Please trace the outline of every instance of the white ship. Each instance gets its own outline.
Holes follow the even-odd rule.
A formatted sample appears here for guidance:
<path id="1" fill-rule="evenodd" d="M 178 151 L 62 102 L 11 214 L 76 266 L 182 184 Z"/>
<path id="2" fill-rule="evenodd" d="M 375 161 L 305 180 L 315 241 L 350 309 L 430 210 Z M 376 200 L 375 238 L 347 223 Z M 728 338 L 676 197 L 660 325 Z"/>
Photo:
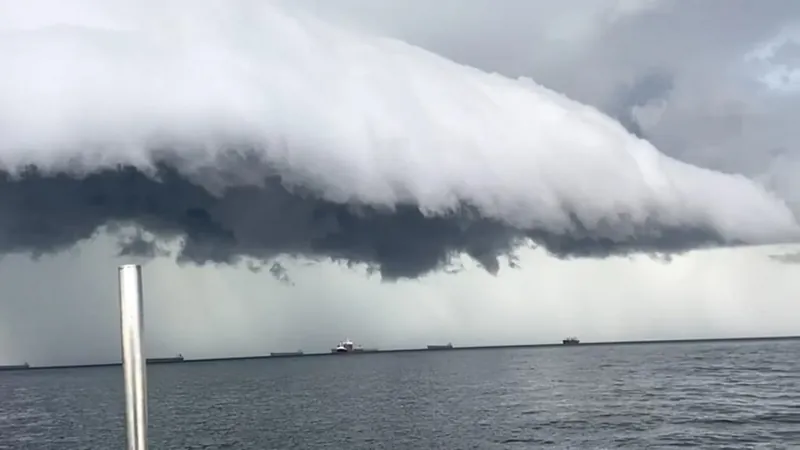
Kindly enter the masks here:
<path id="1" fill-rule="evenodd" d="M 331 349 L 331 353 L 344 353 L 355 352 L 360 350 L 360 345 L 359 347 L 355 347 L 353 342 L 349 339 L 346 339 L 338 344 L 335 348 Z"/>
<path id="2" fill-rule="evenodd" d="M 380 351 L 376 348 L 364 348 L 360 345 L 355 345 L 350 339 L 346 339 L 338 344 L 335 348 L 331 349 L 331 353 L 373 353 Z"/>

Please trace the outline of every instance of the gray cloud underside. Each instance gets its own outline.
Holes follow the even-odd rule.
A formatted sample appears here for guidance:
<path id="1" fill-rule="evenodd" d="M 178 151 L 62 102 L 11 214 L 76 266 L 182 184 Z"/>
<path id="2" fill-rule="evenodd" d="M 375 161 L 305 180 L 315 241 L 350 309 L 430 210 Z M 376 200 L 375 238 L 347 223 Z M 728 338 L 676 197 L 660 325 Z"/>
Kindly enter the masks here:
<path id="1" fill-rule="evenodd" d="M 379 269 L 383 278 L 416 277 L 431 271 L 451 267 L 453 257 L 466 253 L 493 274 L 499 270 L 499 257 L 511 256 L 511 266 L 516 266 L 513 251 L 530 241 L 558 257 L 602 257 L 640 252 L 680 252 L 703 246 L 732 244 L 710 229 L 671 228 L 652 220 L 646 227 L 633 226 L 629 235 L 619 235 L 617 239 L 601 236 L 574 220 L 574 231 L 560 234 L 534 229 L 520 229 L 480 217 L 467 203 L 459 212 L 439 217 L 425 217 L 415 205 L 400 205 L 393 211 L 355 205 L 332 203 L 284 186 L 278 175 L 264 180 L 263 187 L 236 187 L 216 195 L 189 181 L 167 165 L 161 165 L 155 177 L 144 174 L 133 166 L 93 173 L 81 179 L 61 174 L 44 175 L 32 168 L 19 177 L 0 174 L 0 208 L 4 213 L 0 219 L 0 253 L 25 252 L 41 254 L 63 250 L 91 237 L 104 225 L 133 225 L 165 241 L 178 238 L 183 242 L 176 258 L 184 263 L 236 263 L 245 258 L 268 261 L 285 255 L 309 258 L 326 258 L 351 263 L 364 263 Z M 121 238 L 122 255 L 150 257 L 165 255 L 165 250 L 155 241 L 145 239 L 140 234 Z M 285 271 L 272 267 L 271 273 L 281 279 L 286 277 Z"/>

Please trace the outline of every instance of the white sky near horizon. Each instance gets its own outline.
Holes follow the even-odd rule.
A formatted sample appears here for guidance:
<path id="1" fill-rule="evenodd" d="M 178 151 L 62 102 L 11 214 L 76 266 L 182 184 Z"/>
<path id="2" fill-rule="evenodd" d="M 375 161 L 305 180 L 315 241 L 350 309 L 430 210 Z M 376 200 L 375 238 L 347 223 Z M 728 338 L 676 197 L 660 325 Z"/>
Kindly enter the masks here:
<path id="1" fill-rule="evenodd" d="M 644 257 L 562 261 L 532 250 L 521 252 L 521 270 L 504 267 L 496 278 L 472 266 L 459 275 L 435 274 L 419 280 L 382 283 L 360 271 L 327 264 L 318 265 L 286 264 L 296 286 L 282 284 L 264 272 L 254 273 L 242 268 L 191 267 L 179 268 L 168 258 L 144 264 L 146 348 L 150 356 L 169 356 L 180 353 L 189 358 L 260 355 L 275 351 L 326 351 L 346 336 L 367 347 L 404 348 L 451 342 L 457 345 L 551 343 L 573 334 L 585 341 L 787 335 L 797 334 L 797 299 L 800 295 L 796 265 L 776 263 L 767 257 L 788 250 L 779 246 L 691 252 L 666 263 Z M 8 256 L 0 266 L 0 283 L 3 287 L 4 313 L 1 319 L 0 361 L 9 364 L 24 361 L 34 364 L 69 364 L 119 361 L 119 334 L 116 266 L 127 261 L 113 257 L 114 241 L 102 238 L 78 251 L 31 261 L 27 257 Z"/>
<path id="2" fill-rule="evenodd" d="M 153 357 L 181 353 L 188 358 L 268 354 L 272 351 L 325 351 L 346 336 L 367 347 L 396 348 L 451 342 L 455 345 L 546 343 L 574 334 L 586 341 L 800 334 L 800 265 L 778 263 L 768 256 L 799 251 L 799 246 L 694 251 L 665 263 L 645 257 L 561 261 L 534 250 L 521 252 L 521 270 L 503 267 L 496 278 L 472 266 L 458 275 L 434 274 L 418 280 L 383 283 L 360 272 L 329 264 L 307 265 L 287 264 L 295 286 L 282 285 L 266 272 L 253 273 L 243 267 L 180 267 L 165 257 L 145 264 L 147 351 Z M 663 152 L 705 167 L 742 173 L 781 191 L 790 203 L 800 200 L 798 129 L 792 124 L 800 109 L 797 93 L 800 58 L 775 47 L 791 44 L 800 20 L 800 3 L 760 1 L 761 8 L 736 8 L 728 2 L 622 1 L 582 1 L 582 8 L 559 6 L 547 1 L 508 0 L 505 9 L 488 0 L 478 0 L 455 7 L 455 1 L 365 2 L 342 0 L 333 8 L 322 1 L 302 0 L 293 5 L 335 22 L 403 39 L 463 63 L 510 76 L 526 76 L 577 99 L 610 109 L 619 87 L 656 68 L 674 76 L 675 90 L 665 101 L 645 104 L 653 118 L 643 130 Z M 10 254 L 0 260 L 0 364 L 74 364 L 119 360 L 116 265 L 114 240 L 102 237 L 64 254 L 31 258 Z"/>

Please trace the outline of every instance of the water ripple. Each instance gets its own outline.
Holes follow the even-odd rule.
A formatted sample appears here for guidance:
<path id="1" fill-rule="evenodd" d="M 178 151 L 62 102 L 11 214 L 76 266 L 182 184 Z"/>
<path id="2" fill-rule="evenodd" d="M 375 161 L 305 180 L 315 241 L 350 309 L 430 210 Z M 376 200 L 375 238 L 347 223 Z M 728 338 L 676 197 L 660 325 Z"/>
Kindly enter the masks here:
<path id="1" fill-rule="evenodd" d="M 149 372 L 151 449 L 499 449 L 664 449 L 673 448 L 800 449 L 800 341 L 760 343 L 688 344 L 364 355 L 351 357 L 310 358 L 153 366 Z M 124 449 L 122 372 L 120 368 L 0 373 L 0 450 L 47 449 Z"/>

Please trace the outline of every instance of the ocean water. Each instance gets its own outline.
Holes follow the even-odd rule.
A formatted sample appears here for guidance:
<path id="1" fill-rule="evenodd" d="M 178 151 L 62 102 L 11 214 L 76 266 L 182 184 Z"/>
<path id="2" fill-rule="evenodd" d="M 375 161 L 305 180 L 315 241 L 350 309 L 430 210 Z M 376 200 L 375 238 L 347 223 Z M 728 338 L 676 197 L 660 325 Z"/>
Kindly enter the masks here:
<path id="1" fill-rule="evenodd" d="M 150 449 L 547 449 L 665 449 L 669 448 L 730 449 L 800 449 L 800 340 L 744 343 L 663 344 L 350 355 L 151 366 L 149 370 Z M 124 402 L 121 367 L 0 373 L 0 449 L 125 449 Z"/>

